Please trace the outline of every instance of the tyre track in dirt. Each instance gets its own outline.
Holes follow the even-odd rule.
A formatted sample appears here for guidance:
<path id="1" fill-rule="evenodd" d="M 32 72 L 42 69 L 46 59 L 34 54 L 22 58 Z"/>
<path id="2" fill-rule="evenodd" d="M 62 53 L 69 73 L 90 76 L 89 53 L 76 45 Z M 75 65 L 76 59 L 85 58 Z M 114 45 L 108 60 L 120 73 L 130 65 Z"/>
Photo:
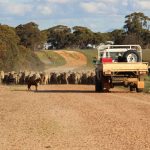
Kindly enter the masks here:
<path id="1" fill-rule="evenodd" d="M 150 149 L 150 116 L 149 118 L 150 110 L 150 95 L 142 93 L 131 93 L 122 89 L 115 89 L 110 93 L 94 93 L 94 86 L 80 85 L 47 85 L 45 86 L 41 85 L 38 92 L 31 91 L 31 92 L 26 91 L 26 86 L 11 86 L 13 87 L 0 86 L 1 93 L 0 94 L 0 149 L 5 150 L 27 149 L 38 150 L 52 149 L 57 150 L 105 150 L 146 150 Z"/>
<path id="2" fill-rule="evenodd" d="M 48 69 L 47 71 L 51 71 L 52 70 L 57 72 L 58 71 L 68 71 L 79 70 L 84 67 L 85 67 L 87 63 L 87 59 L 85 55 L 79 52 L 74 51 L 58 50 L 57 51 L 53 51 L 63 57 L 65 59 L 66 63 L 65 65 L 59 67 L 53 68 Z"/>

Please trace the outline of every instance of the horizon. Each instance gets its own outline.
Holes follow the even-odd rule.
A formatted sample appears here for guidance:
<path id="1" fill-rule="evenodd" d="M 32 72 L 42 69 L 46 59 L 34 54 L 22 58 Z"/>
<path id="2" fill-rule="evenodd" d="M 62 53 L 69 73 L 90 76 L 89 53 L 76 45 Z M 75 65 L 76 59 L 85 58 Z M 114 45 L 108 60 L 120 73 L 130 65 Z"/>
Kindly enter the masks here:
<path id="1" fill-rule="evenodd" d="M 81 0 L 83 1 L 75 0 L 71 0 L 73 1 L 67 0 L 11 0 L 0 0 L 0 7 L 1 11 L 0 15 L 1 19 L 0 24 L 6 24 L 10 26 L 15 27 L 21 24 L 25 24 L 29 22 L 34 22 L 39 25 L 39 30 L 44 30 L 57 25 L 65 25 L 71 28 L 74 26 L 82 26 L 87 27 L 94 32 L 109 32 L 115 29 L 122 29 L 125 21 L 125 16 L 131 13 L 136 12 L 143 12 L 146 16 L 150 16 L 150 0 L 125 0 L 121 2 L 118 0 L 93 0 L 92 2 L 88 0 Z"/>

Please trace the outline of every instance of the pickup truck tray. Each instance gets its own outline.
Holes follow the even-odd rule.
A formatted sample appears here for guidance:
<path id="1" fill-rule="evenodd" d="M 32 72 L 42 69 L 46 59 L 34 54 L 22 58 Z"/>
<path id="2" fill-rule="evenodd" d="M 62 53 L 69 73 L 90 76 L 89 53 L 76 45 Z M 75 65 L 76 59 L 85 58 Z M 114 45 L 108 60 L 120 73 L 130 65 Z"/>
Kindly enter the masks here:
<path id="1" fill-rule="evenodd" d="M 98 68 L 104 72 L 136 72 L 134 71 L 139 72 L 139 71 L 142 72 L 148 72 L 148 63 L 146 62 L 137 62 L 133 63 L 132 61 L 132 63 L 122 62 L 117 63 L 113 62 L 114 63 L 107 63 L 99 64 L 99 67 Z"/>

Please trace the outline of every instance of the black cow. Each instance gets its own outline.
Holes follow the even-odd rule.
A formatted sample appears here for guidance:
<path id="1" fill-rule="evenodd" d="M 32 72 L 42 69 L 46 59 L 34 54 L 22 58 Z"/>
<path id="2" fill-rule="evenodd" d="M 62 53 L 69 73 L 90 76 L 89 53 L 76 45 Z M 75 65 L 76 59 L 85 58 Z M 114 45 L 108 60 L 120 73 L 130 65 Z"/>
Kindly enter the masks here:
<path id="1" fill-rule="evenodd" d="M 41 83 L 41 78 L 37 78 L 37 79 L 33 76 L 29 78 L 27 85 L 28 86 L 28 90 L 31 90 L 31 86 L 34 85 L 35 87 L 36 92 L 38 89 L 38 84 Z"/>

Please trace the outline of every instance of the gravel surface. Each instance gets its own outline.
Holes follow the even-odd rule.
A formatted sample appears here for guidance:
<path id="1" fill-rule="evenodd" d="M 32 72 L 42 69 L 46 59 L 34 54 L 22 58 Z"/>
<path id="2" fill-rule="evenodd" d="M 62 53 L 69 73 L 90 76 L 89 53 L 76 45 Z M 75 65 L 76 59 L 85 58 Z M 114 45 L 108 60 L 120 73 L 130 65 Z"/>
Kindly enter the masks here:
<path id="1" fill-rule="evenodd" d="M 0 86 L 0 150 L 77 150 L 150 150 L 150 95 L 142 93 L 131 93 L 122 89 L 115 89 L 109 93 L 94 93 L 94 86 L 72 85 L 41 85 L 38 92 L 32 91 L 28 92 L 25 86 Z"/>

